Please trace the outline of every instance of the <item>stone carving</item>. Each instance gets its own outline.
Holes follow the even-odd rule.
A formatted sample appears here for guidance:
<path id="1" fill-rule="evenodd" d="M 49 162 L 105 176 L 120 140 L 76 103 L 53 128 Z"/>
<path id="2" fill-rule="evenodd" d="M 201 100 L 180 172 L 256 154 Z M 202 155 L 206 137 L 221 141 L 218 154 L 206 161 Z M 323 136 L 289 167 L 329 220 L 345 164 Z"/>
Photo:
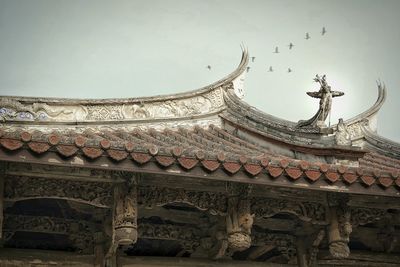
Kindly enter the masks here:
<path id="1" fill-rule="evenodd" d="M 122 112 L 122 106 L 110 105 L 87 105 L 81 107 L 85 110 L 86 114 L 85 120 L 103 121 L 104 120 L 120 120 L 124 118 Z"/>
<path id="2" fill-rule="evenodd" d="M 342 118 L 340 118 L 338 123 L 337 125 L 337 129 L 335 135 L 335 142 L 337 145 L 350 146 L 352 145 L 351 137 L 346 125 L 344 123 Z"/>
<path id="3" fill-rule="evenodd" d="M 76 181 L 57 179 L 35 178 L 20 176 L 13 176 L 5 178 L 5 191 L 4 193 L 5 199 L 13 201 L 34 198 L 58 198 L 78 201 L 99 207 L 109 207 L 112 202 L 111 183 L 97 182 Z"/>
<path id="4" fill-rule="evenodd" d="M 6 214 L 3 229 L 8 233 L 5 240 L 10 240 L 14 232 L 20 231 L 41 233 L 45 233 L 67 235 L 77 249 L 83 253 L 91 253 L 93 248 L 93 233 L 98 226 L 85 221 L 59 218 L 46 216 L 38 216 L 18 215 Z"/>
<path id="5" fill-rule="evenodd" d="M 123 105 L 122 108 L 122 114 L 124 118 L 132 118 L 143 119 L 150 118 L 151 116 L 150 112 L 146 109 L 144 104 L 142 103 L 138 104 L 128 105 Z"/>
<path id="6" fill-rule="evenodd" d="M 130 103 L 114 101 L 102 102 L 101 101 L 94 104 L 68 104 L 64 103 L 57 105 L 42 103 L 24 104 L 14 99 L 4 97 L 0 98 L 0 120 L 5 121 L 17 121 L 21 120 L 36 121 L 101 121 L 142 120 L 168 118 L 186 117 L 215 112 L 220 110 L 224 107 L 223 93 L 221 87 L 196 95 L 191 95 L 180 98 L 172 98 L 160 99 Z"/>
<path id="7" fill-rule="evenodd" d="M 365 120 L 358 121 L 354 123 L 348 124 L 346 124 L 347 131 L 351 140 L 354 140 L 359 138 L 365 135 L 364 132 L 363 128 L 367 126 L 368 126 L 369 123 L 367 119 L 363 119 Z"/>
<path id="8" fill-rule="evenodd" d="M 191 253 L 200 245 L 200 230 L 194 227 L 186 226 L 181 226 L 170 224 L 152 224 L 148 223 L 140 222 L 138 228 L 138 234 L 140 238 L 151 239 L 176 240 L 180 242 L 184 250 Z"/>
<path id="9" fill-rule="evenodd" d="M 320 203 L 312 202 L 301 202 L 288 200 L 268 198 L 252 198 L 251 203 L 251 211 L 258 217 L 271 217 L 279 213 L 289 213 L 297 216 L 301 220 L 323 225 L 327 223 L 326 218 L 326 207 Z"/>
<path id="10" fill-rule="evenodd" d="M 194 206 L 200 210 L 207 211 L 214 215 L 220 214 L 221 215 L 226 214 L 227 207 L 227 203 L 225 195 L 220 193 L 208 192 L 192 191 L 181 189 L 162 188 L 154 187 L 139 187 L 139 202 L 148 208 L 152 208 L 154 206 L 161 206 L 172 203 L 185 203 Z"/>
<path id="11" fill-rule="evenodd" d="M 330 113 L 331 112 L 332 98 L 344 95 L 344 93 L 339 91 L 331 91 L 331 87 L 327 84 L 326 80 L 326 76 L 319 77 L 317 74 L 315 79 L 314 77 L 314 81 L 320 83 L 320 90 L 317 92 L 307 92 L 308 95 L 314 98 L 320 98 L 319 108 L 317 112 L 311 119 L 307 120 L 302 120 L 298 122 L 297 127 L 311 126 L 312 127 L 325 127 L 325 121 Z"/>
<path id="12" fill-rule="evenodd" d="M 66 110 L 61 107 L 51 107 L 44 103 L 23 104 L 19 101 L 9 98 L 2 97 L 4 98 L 0 98 L 0 120 L 4 121 L 11 120 L 46 120 L 50 118 L 54 118 L 62 114 L 71 114 L 73 111 Z"/>
<path id="13" fill-rule="evenodd" d="M 85 110 L 86 114 L 85 120 L 93 120 L 97 121 L 102 120 L 118 120 L 167 118 L 186 117 L 220 110 L 224 103 L 223 101 L 221 89 L 219 88 L 202 95 L 179 99 L 180 98 L 163 101 L 145 102 L 130 104 L 125 104 L 89 105 L 82 105 L 81 107 Z"/>

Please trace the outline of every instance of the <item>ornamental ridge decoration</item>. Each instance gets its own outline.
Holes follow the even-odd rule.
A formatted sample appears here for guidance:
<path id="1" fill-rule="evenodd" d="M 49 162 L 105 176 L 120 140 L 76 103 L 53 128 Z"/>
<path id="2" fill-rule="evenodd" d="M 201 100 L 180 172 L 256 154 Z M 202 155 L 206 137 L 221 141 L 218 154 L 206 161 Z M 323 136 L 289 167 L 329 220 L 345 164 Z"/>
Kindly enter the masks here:
<path id="1" fill-rule="evenodd" d="M 116 100 L 112 102 L 104 103 L 82 104 L 77 103 L 69 104 L 59 103 L 55 104 L 34 102 L 27 104 L 22 101 L 14 99 L 11 97 L 0 97 L 0 121 L 33 121 L 37 122 L 56 121 L 60 122 L 99 121 L 121 121 L 140 120 L 163 119 L 184 117 L 188 117 L 216 112 L 221 110 L 224 106 L 223 91 L 222 86 L 201 94 L 189 96 L 182 98 L 174 98 L 167 100 L 159 99 L 151 101 L 139 101 L 128 103 L 121 103 Z"/>

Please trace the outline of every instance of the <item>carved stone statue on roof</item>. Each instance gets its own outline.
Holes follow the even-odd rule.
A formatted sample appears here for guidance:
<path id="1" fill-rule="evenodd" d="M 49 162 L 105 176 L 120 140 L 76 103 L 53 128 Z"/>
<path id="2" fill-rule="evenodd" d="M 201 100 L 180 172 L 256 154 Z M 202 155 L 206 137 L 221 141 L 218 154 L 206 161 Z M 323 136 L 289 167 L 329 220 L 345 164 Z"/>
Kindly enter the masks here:
<path id="1" fill-rule="evenodd" d="M 327 118 L 331 111 L 332 102 L 332 98 L 344 95 L 344 92 L 336 91 L 332 91 L 330 86 L 326 83 L 326 74 L 321 77 L 317 74 L 313 81 L 320 83 L 320 90 L 316 92 L 307 92 L 308 95 L 314 98 L 320 98 L 319 108 L 317 112 L 311 119 L 307 120 L 300 120 L 297 125 L 297 127 L 307 127 L 305 126 L 313 127 L 319 127 L 321 128 L 326 127 L 325 122 L 326 118 Z"/>

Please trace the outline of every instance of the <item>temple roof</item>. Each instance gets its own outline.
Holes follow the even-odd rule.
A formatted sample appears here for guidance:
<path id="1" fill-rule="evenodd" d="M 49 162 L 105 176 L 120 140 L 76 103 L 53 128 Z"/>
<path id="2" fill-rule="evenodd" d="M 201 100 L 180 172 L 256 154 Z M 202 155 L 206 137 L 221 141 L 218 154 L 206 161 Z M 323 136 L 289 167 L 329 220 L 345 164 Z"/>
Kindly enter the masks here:
<path id="1" fill-rule="evenodd" d="M 378 99 L 372 107 L 359 115 L 344 122 L 349 143 L 338 143 L 339 128 L 336 124 L 325 131 L 315 127 L 298 128 L 296 123 L 274 117 L 246 104 L 241 98 L 243 94 L 243 81 L 249 57 L 247 51 L 243 51 L 241 62 L 234 72 L 223 79 L 200 89 L 180 94 L 142 98 L 94 100 L 18 97 L 0 97 L 0 117 L 3 121 L 0 130 L 0 160 L 58 165 L 132 170 L 143 172 L 163 172 L 207 178 L 325 190 L 369 194 L 400 196 L 400 145 L 376 134 L 377 114 L 385 99 L 387 89 L 378 83 Z"/>

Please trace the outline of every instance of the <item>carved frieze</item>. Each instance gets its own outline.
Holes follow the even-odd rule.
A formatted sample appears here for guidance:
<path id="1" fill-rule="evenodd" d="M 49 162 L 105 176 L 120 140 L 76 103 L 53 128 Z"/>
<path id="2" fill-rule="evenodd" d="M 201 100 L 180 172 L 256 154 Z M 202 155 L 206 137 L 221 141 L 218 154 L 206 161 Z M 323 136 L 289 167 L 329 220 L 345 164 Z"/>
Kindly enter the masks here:
<path id="1" fill-rule="evenodd" d="M 82 106 L 83 109 L 86 113 L 85 120 L 92 120 L 96 121 L 107 120 L 120 120 L 124 118 L 123 114 L 122 113 L 122 106 L 110 105 L 85 105 L 87 106 Z"/>
<path id="2" fill-rule="evenodd" d="M 139 204 L 143 205 L 149 208 L 156 206 L 163 206 L 167 204 L 176 203 L 185 203 L 193 206 L 199 209 L 199 210 L 208 211 L 212 214 L 216 215 L 217 214 L 226 214 L 227 206 L 227 202 L 226 197 L 223 193 L 208 192 L 194 191 L 182 189 L 163 188 L 155 187 L 139 187 Z"/>
<path id="3" fill-rule="evenodd" d="M 5 179 L 5 190 L 4 195 L 5 199 L 14 201 L 33 198 L 58 198 L 77 201 L 100 207 L 109 207 L 112 202 L 112 192 L 110 183 L 100 182 L 72 181 L 73 180 L 52 179 L 16 176 L 10 176 Z"/>
<path id="4" fill-rule="evenodd" d="M 382 219 L 388 214 L 386 210 L 384 209 L 367 208 L 357 207 L 350 207 L 351 219 L 351 223 L 353 227 L 359 226 L 360 225 L 364 225 L 370 223 L 376 222 Z"/>
<path id="5" fill-rule="evenodd" d="M 93 233 L 99 227 L 94 224 L 85 221 L 60 218 L 45 216 L 36 216 L 20 215 L 6 214 L 3 228 L 6 234 L 5 239 L 6 242 L 12 239 L 13 234 L 19 231 L 26 232 L 45 233 L 67 235 L 75 247 L 80 251 L 86 253 L 90 252 L 93 248 Z"/>
<path id="6" fill-rule="evenodd" d="M 304 221 L 309 221 L 316 224 L 326 224 L 326 207 L 320 203 L 312 202 L 303 202 L 283 199 L 263 198 L 251 198 L 251 211 L 258 217 L 271 217 L 279 213 L 289 213 L 295 215 L 300 219 Z"/>
<path id="7" fill-rule="evenodd" d="M 287 234 L 273 233 L 258 232 L 254 232 L 252 235 L 252 245 L 261 246 L 268 244 L 271 244 L 277 247 L 278 251 L 284 256 L 288 259 L 290 259 L 296 255 L 295 237 L 291 235 Z"/>
<path id="8" fill-rule="evenodd" d="M 104 102 L 99 101 L 91 104 L 81 104 L 75 103 L 71 104 L 67 104 L 60 102 L 56 104 L 35 102 L 28 104 L 12 98 L 4 97 L 0 98 L 0 121 L 79 121 L 100 121 L 143 120 L 184 117 L 215 112 L 220 110 L 224 107 L 223 93 L 221 88 L 217 88 L 201 94 L 195 95 L 191 95 L 181 98 L 171 98 L 168 100 L 158 99 L 151 101 L 126 103 L 116 100 Z"/>
<path id="9" fill-rule="evenodd" d="M 193 252 L 200 244 L 200 230 L 194 227 L 186 226 L 181 226 L 170 224 L 157 224 L 143 223 L 139 223 L 138 228 L 138 234 L 140 238 L 151 239 L 174 240 L 179 241 L 184 249 L 189 252 Z"/>
<path id="10" fill-rule="evenodd" d="M 50 106 L 44 103 L 23 104 L 19 101 L 9 98 L 4 97 L 0 99 L 0 120 L 5 121 L 14 120 L 27 121 L 45 121 L 50 119 L 55 118 L 61 115 L 67 115 L 72 113 L 72 111 L 59 107 Z"/>

